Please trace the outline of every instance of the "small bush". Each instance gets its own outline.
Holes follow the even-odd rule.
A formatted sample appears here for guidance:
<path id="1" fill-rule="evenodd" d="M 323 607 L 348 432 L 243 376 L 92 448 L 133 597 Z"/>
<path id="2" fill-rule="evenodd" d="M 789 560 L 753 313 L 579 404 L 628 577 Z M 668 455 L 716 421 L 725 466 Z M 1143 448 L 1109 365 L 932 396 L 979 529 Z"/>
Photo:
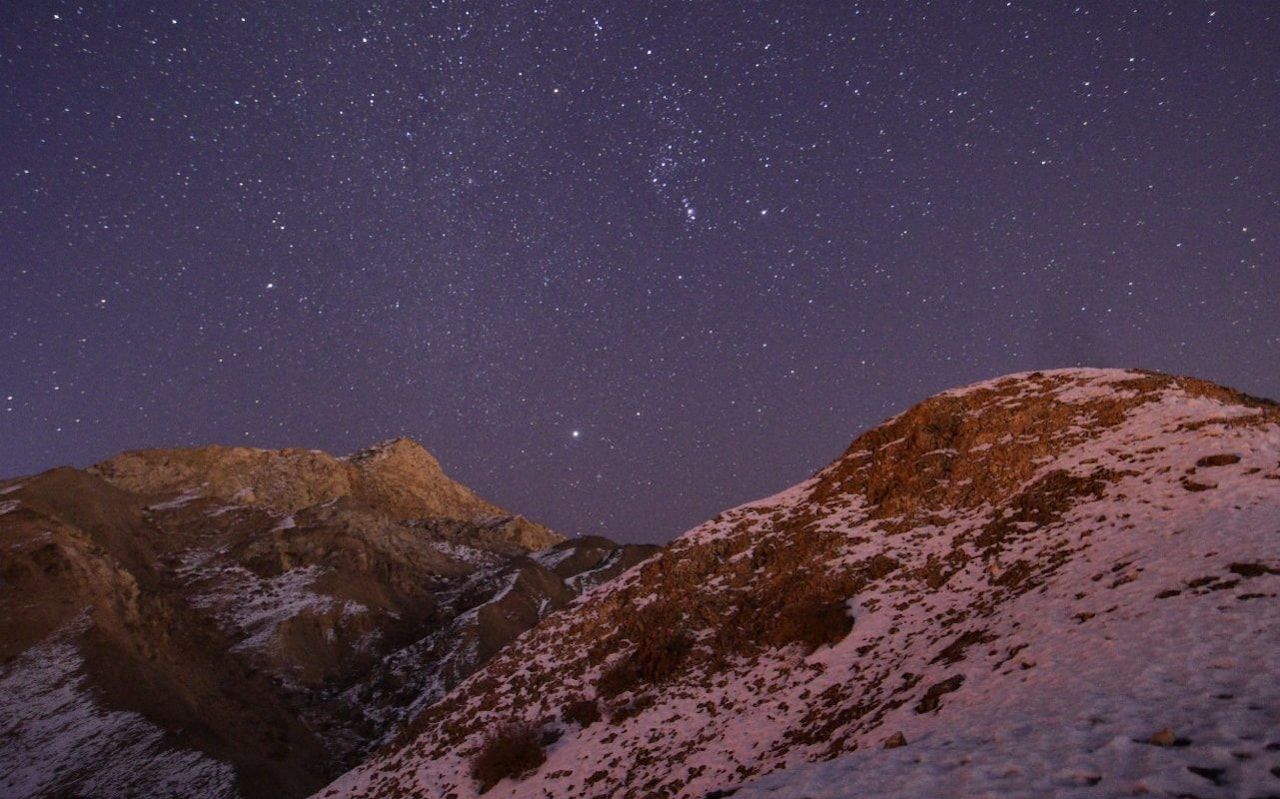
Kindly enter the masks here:
<path id="1" fill-rule="evenodd" d="M 674 675 L 692 649 L 693 641 L 683 633 L 678 632 L 662 636 L 642 638 L 634 650 L 602 675 L 597 685 L 600 695 L 607 698 L 614 697 L 645 684 L 653 685 L 662 683 Z"/>
<path id="2" fill-rule="evenodd" d="M 630 701 L 624 704 L 616 704 L 611 707 L 609 722 L 615 725 L 637 716 L 654 706 L 658 698 L 651 692 L 633 697 Z"/>
<path id="3" fill-rule="evenodd" d="M 693 641 L 684 633 L 675 633 L 660 639 L 648 639 L 642 642 L 634 653 L 632 658 L 640 678 L 646 683 L 655 684 L 660 683 L 673 676 L 684 659 L 692 649 Z"/>
<path id="4" fill-rule="evenodd" d="M 595 700 L 589 699 L 579 699 L 568 703 L 563 712 L 563 718 L 566 722 L 578 724 L 583 730 L 601 719 L 601 713 Z"/>
<path id="5" fill-rule="evenodd" d="M 845 601 L 823 601 L 815 599 L 811 601 L 796 601 L 784 607 L 778 616 L 770 637 L 775 645 L 800 644 L 807 654 L 824 645 L 834 644 L 844 639 L 854 627 L 854 619 L 849 615 Z"/>
<path id="6" fill-rule="evenodd" d="M 638 676 L 629 658 L 625 657 L 603 673 L 597 683 L 597 689 L 600 696 L 608 700 L 634 689 L 639 683 Z"/>
<path id="7" fill-rule="evenodd" d="M 541 734 L 536 726 L 528 724 L 509 724 L 498 729 L 489 735 L 472 761 L 471 775 L 479 782 L 479 793 L 485 793 L 504 778 L 519 778 L 536 770 L 545 760 Z"/>

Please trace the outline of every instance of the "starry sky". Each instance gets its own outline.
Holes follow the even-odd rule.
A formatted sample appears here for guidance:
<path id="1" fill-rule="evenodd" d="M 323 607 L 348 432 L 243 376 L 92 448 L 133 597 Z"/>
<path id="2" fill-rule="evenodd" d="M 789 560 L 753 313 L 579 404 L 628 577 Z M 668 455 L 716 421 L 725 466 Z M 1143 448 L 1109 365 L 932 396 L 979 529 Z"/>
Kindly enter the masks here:
<path id="1" fill-rule="evenodd" d="M 1138 366 L 1201 376 L 1261 395 L 1280 396 L 1280 11 L 1276 2 L 1167 3 L 529 2 L 18 3 L 0 9 L 0 474 L 91 463 L 127 448 L 215 443 L 320 448 L 340 454 L 394 435 L 420 439 L 454 475 L 488 497 L 569 533 L 601 533 L 625 540 L 663 541 L 728 506 L 779 491 L 828 463 L 861 430 L 939 390 L 1008 372 L 1075 365 Z"/>

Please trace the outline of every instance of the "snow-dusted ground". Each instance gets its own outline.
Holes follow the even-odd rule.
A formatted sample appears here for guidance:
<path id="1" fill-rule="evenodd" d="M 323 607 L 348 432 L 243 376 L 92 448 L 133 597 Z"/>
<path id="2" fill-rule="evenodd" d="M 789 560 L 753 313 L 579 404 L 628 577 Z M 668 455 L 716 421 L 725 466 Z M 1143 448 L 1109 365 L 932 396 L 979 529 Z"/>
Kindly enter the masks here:
<path id="1" fill-rule="evenodd" d="M 486 568 L 494 566 L 502 561 L 501 556 L 489 551 L 445 540 L 433 540 L 429 544 L 438 551 L 450 558 L 477 568 Z"/>
<path id="2" fill-rule="evenodd" d="M 162 796 L 228 799 L 238 796 L 233 769 L 198 752 L 176 749 L 164 744 L 162 731 L 135 713 L 104 710 L 86 687 L 82 661 L 74 642 L 88 622 L 86 618 L 50 636 L 0 668 L 0 786 L 0 797 L 71 796 Z M 75 794 L 60 793 L 61 786 L 75 785 Z"/>
<path id="3" fill-rule="evenodd" d="M 623 554 L 622 550 L 616 550 L 606 557 L 594 568 L 583 572 L 570 578 L 568 582 L 575 591 L 582 593 L 601 583 L 601 576 L 618 565 L 622 558 Z"/>
<path id="4" fill-rule="evenodd" d="M 233 649 L 258 652 L 268 650 L 273 646 L 280 626 L 290 619 L 307 612 L 325 613 L 340 609 L 346 616 L 367 611 L 363 605 L 349 601 L 344 602 L 311 590 L 312 583 L 325 573 L 320 566 L 296 568 L 271 577 L 261 577 L 241 566 L 225 562 L 218 551 L 192 550 L 183 554 L 179 574 L 193 587 L 192 606 L 211 609 L 226 632 L 240 639 Z"/>
<path id="5" fill-rule="evenodd" d="M 1091 539 L 1045 589 L 1019 598 L 999 614 L 986 632 L 1000 641 L 1000 652 L 1017 649 L 1014 667 L 999 668 L 975 646 L 962 668 L 922 664 L 926 686 L 957 673 L 966 678 L 941 715 L 899 712 L 860 742 L 861 750 L 826 762 L 794 765 L 739 790 L 734 799 L 803 796 L 818 799 L 842 797 L 1135 796 L 1259 797 L 1280 795 L 1280 485 L 1280 430 L 1215 424 L 1189 431 L 1198 421 L 1249 417 L 1255 410 L 1171 394 L 1135 413 L 1117 432 L 1075 448 L 1042 468 L 1084 472 L 1103 464 L 1134 471 L 1099 501 L 1079 507 L 1064 521 L 1060 535 Z M 919 617 L 882 610 L 859 616 L 853 633 L 823 658 L 835 663 L 889 625 L 920 624 Z M 1094 379 L 1057 390 L 1061 402 L 1080 403 L 1109 395 L 1127 372 L 1095 372 Z M 1220 454 L 1239 456 L 1239 463 L 1196 469 L 1194 480 L 1214 488 L 1190 491 L 1180 481 L 1199 458 Z M 1150 738 L 1166 728 L 1179 739 L 1174 746 L 1155 746 Z M 899 730 L 909 745 L 886 751 L 882 740 Z M 1140 469 L 1117 457 L 1138 452 Z"/>
<path id="6" fill-rule="evenodd" d="M 1137 796 L 1259 797 L 1280 795 L 1280 690 L 1280 574 L 1241 579 L 1230 566 L 1242 552 L 1280 567 L 1280 517 L 1274 504 L 1223 514 L 1190 511 L 1177 520 L 1183 530 L 1166 532 L 1158 552 L 1123 554 L 1133 581 L 1083 602 L 1049 592 L 1030 596 L 1005 614 L 1004 626 L 1020 629 L 1001 638 L 1002 647 L 1023 644 L 1014 671 L 996 670 L 981 659 L 959 668 L 934 668 L 937 676 L 963 673 L 966 679 L 941 716 L 901 713 L 881 727 L 883 737 L 901 730 L 909 745 L 886 751 L 874 737 L 859 751 L 826 762 L 796 766 L 763 778 L 735 794 L 735 799 L 914 797 Z M 1092 574 L 1110 561 L 1096 549 L 1059 578 L 1063 584 L 1092 582 Z M 1213 576 L 1217 585 L 1240 579 L 1232 588 L 1187 592 L 1185 585 L 1199 576 Z M 1153 745 L 1150 737 L 1168 728 L 1180 739 L 1175 747 Z M 857 628 L 842 650 L 863 640 Z M 1076 624 L 1074 615 L 1093 612 L 1099 615 Z M 1157 600 L 1157 593 L 1181 589 L 1183 593 Z"/>
<path id="7" fill-rule="evenodd" d="M 1047 373 L 1050 384 L 1024 375 L 1025 391 L 1004 391 L 991 400 L 1003 409 L 1045 390 L 1080 413 L 1047 434 L 1052 447 L 1007 505 L 929 509 L 927 519 L 894 533 L 895 518 L 872 518 L 862 495 L 817 498 L 818 478 L 724 514 L 685 535 L 673 551 L 737 546 L 732 562 L 750 565 L 755 549 L 792 528 L 775 521 L 800 516 L 844 536 L 843 550 L 826 562 L 806 564 L 816 579 L 882 556 L 899 565 L 850 600 L 855 627 L 845 639 L 807 655 L 785 648 L 748 660 L 730 657 L 718 672 L 690 672 L 658 689 L 653 705 L 585 729 L 566 723 L 535 773 L 498 783 L 485 797 L 696 797 L 733 788 L 742 797 L 1198 796 L 1202 799 L 1280 795 L 1280 605 L 1280 424 L 1256 422 L 1263 411 L 1173 386 L 1103 425 L 1095 421 L 1093 402 L 1136 393 L 1119 384 L 1140 376 L 1108 369 Z M 582 596 L 457 689 L 442 703 L 450 712 L 403 749 L 374 759 L 336 781 L 323 796 L 477 796 L 468 763 L 484 733 L 452 732 L 473 718 L 546 724 L 575 696 L 592 695 L 603 666 L 588 664 L 585 653 L 613 605 L 645 606 L 674 591 L 688 597 L 730 589 L 716 578 L 674 589 L 631 572 Z M 1069 508 L 1042 524 L 1020 520 L 993 551 L 980 543 L 984 533 L 1014 513 L 1014 497 L 1055 472 L 1098 481 L 1099 489 L 1075 491 Z M 1034 435 L 996 437 L 960 457 L 984 460 L 992 449 L 1011 459 Z M 853 472 L 890 462 L 908 444 L 902 438 L 884 444 Z M 925 587 L 929 564 L 952 555 L 957 568 L 940 586 Z M 711 640 L 715 621 L 701 618 L 689 629 L 695 640 Z M 1151 736 L 1168 727 L 1179 739 L 1172 747 L 1153 745 Z M 1001 579 L 1020 567 L 1037 577 L 1029 582 Z M 882 743 L 901 731 L 908 745 L 886 751 Z M 679 555 L 668 552 L 670 574 L 678 575 Z M 934 451 L 919 457 L 954 457 L 955 451 Z M 963 397 L 995 382 L 950 393 Z M 818 740 L 804 737 L 822 724 Z"/>
<path id="8" fill-rule="evenodd" d="M 552 570 L 567 559 L 575 554 L 575 550 L 571 548 L 555 548 L 532 554 L 532 559 L 548 570 Z"/>

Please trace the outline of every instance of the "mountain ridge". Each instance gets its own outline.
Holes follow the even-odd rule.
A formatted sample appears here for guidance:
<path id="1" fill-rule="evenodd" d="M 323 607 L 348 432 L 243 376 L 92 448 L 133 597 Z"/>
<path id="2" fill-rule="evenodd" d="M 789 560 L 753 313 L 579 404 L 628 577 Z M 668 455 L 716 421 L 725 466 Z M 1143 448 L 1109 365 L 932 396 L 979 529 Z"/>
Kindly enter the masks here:
<path id="1" fill-rule="evenodd" d="M 841 457 L 796 487 L 720 514 L 609 584 L 597 588 L 523 637 L 413 722 L 398 742 L 317 794 L 324 797 L 471 796 L 695 797 L 749 792 L 766 773 L 757 795 L 796 795 L 800 787 L 847 797 L 850 771 L 824 782 L 804 765 L 907 742 L 900 760 L 951 734 L 945 722 L 1009 684 L 1088 690 L 1047 665 L 1062 643 L 1105 651 L 1112 628 L 1130 630 L 1147 618 L 1162 630 L 1175 598 L 1215 646 L 1192 650 L 1212 662 L 1238 641 L 1212 637 L 1212 620 L 1240 613 L 1261 673 L 1280 674 L 1275 576 L 1280 568 L 1280 405 L 1202 381 L 1141 371 L 1072 369 L 1018 374 L 939 394 L 857 437 Z M 1230 709 L 1252 729 L 1232 734 L 1220 724 L 1185 748 L 1112 746 L 1150 772 L 1091 762 L 1085 752 L 1031 751 L 1027 762 L 1053 755 L 1091 764 L 1070 775 L 1008 769 L 1002 791 L 1161 791 L 1213 796 L 1276 785 L 1264 767 L 1266 719 L 1280 712 L 1280 697 L 1253 683 Z M 1153 700 L 1143 721 L 1121 702 L 1095 730 L 1144 741 L 1165 726 L 1192 728 L 1188 706 L 1205 715 L 1216 710 L 1206 694 L 1193 703 Z M 494 775 L 482 768 L 495 743 L 521 734 L 537 755 Z M 1115 666 L 1160 698 L 1159 684 L 1139 660 L 1164 657 L 1159 648 L 1111 647 L 1124 655 Z M 917 794 L 951 795 L 928 764 L 907 781 Z M 1074 724 L 1064 741 L 1090 741 L 1089 722 L 1049 716 L 1042 722 Z M 1246 754 L 1226 765 L 1217 753 L 1231 747 Z M 860 754 L 862 768 L 874 768 L 874 754 Z"/>
<path id="2" fill-rule="evenodd" d="M 472 519 L 510 514 L 449 477 L 434 456 L 419 443 L 405 437 L 382 441 L 346 456 L 336 457 L 319 450 L 295 448 L 272 450 L 251 447 L 214 445 L 182 448 L 159 448 L 127 451 L 89 467 L 85 470 L 118 486 L 142 494 L 194 491 L 228 501 L 241 500 L 284 513 L 347 496 L 374 504 L 398 520 L 432 516 Z"/>
<path id="3" fill-rule="evenodd" d="M 603 538 L 570 539 L 488 502 L 450 478 L 419 443 L 395 438 L 340 459 L 317 451 L 212 447 L 128 452 L 83 470 L 66 467 L 0 482 L 0 747 L 0 795 L 192 795 L 204 797 L 297 797 L 310 793 L 392 733 L 411 709 L 435 700 L 515 636 L 589 587 L 648 555 L 652 547 L 615 544 Z"/>

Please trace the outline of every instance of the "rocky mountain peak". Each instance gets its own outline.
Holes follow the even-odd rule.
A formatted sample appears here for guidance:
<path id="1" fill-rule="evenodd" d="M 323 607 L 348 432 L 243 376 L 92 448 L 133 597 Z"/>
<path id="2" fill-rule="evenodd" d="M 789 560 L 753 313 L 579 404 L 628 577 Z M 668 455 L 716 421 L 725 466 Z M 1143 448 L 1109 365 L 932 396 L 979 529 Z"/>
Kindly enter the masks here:
<path id="1" fill-rule="evenodd" d="M 409 468 L 416 468 L 427 474 L 443 472 L 439 462 L 420 442 L 410 438 L 398 437 L 381 441 L 359 450 L 343 458 L 356 465 L 368 468 L 376 464 L 388 463 Z"/>
<path id="2" fill-rule="evenodd" d="M 931 511 L 968 509 L 1005 500 L 1055 456 L 1120 426 L 1131 415 L 1158 404 L 1216 402 L 1228 406 L 1276 410 L 1276 404 L 1201 380 L 1133 370 L 1075 368 L 1014 374 L 939 394 L 857 437 L 838 460 L 819 473 L 812 487 L 812 499 L 819 503 L 857 498 L 866 503 L 873 517 L 895 519 L 899 529 L 927 519 Z"/>
<path id="3" fill-rule="evenodd" d="M 397 520 L 439 517 L 473 520 L 512 515 L 446 475 L 438 460 L 419 443 L 403 437 L 379 443 L 341 459 L 321 451 L 291 448 L 277 450 L 214 446 L 129 451 L 90 467 L 88 471 L 119 487 L 136 493 L 159 495 L 185 493 L 260 507 L 279 513 L 292 513 L 307 507 L 345 497 L 363 501 Z"/>

